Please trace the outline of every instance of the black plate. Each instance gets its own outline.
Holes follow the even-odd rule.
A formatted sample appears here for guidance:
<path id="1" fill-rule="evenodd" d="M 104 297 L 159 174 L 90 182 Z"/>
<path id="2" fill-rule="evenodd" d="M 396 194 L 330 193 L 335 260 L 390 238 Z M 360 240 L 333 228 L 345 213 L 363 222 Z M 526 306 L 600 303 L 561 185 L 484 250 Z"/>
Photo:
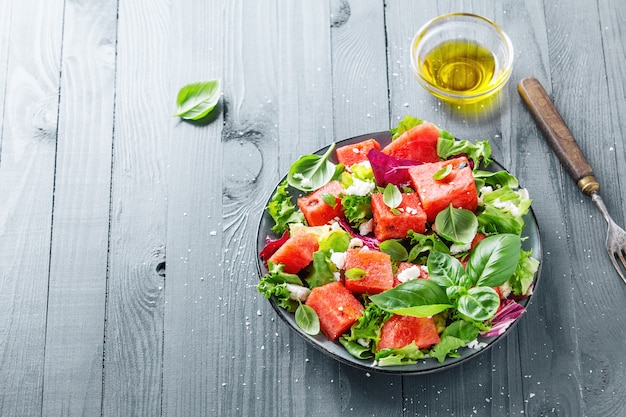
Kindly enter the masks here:
<path id="1" fill-rule="evenodd" d="M 459 349 L 460 358 L 447 358 L 442 364 L 432 358 L 418 361 L 418 363 L 410 365 L 379 367 L 375 365 L 373 360 L 361 360 L 350 355 L 340 343 L 331 341 L 322 334 L 311 336 L 303 332 L 295 322 L 294 314 L 290 313 L 278 306 L 274 299 L 270 297 L 270 303 L 280 318 L 295 332 L 316 348 L 331 357 L 341 362 L 364 370 L 391 374 L 404 375 L 427 373 L 447 369 L 471 358 L 483 352 L 507 335 L 524 315 L 520 316 L 502 335 L 486 338 L 479 336 L 478 341 L 486 343 L 486 347 L 479 350 L 468 348 Z M 531 208 L 525 218 L 525 226 L 521 236 L 526 237 L 522 245 L 524 250 L 532 250 L 533 257 L 540 262 L 539 269 L 534 276 L 534 293 L 537 289 L 537 281 L 540 275 L 542 256 L 542 251 L 539 228 L 534 214 Z M 271 229 L 275 223 L 265 209 L 261 218 L 257 235 L 257 255 L 266 244 L 266 237 L 276 238 Z M 359 142 L 371 138 L 376 139 L 383 148 L 390 142 L 390 134 L 387 130 L 383 132 L 371 133 L 339 141 L 335 144 L 339 147 Z M 265 275 L 267 271 L 261 260 L 257 257 L 257 266 L 260 277 Z M 495 161 L 486 169 L 490 171 L 499 171 L 505 169 Z M 518 302 L 526 308 L 531 300 L 532 295 Z M 289 188 L 290 195 L 297 197 L 302 193 L 294 188 Z M 314 153 L 323 155 L 330 145 Z M 337 161 L 334 154 L 329 159 L 336 163 Z M 286 176 L 281 179 L 277 186 L 285 180 Z"/>

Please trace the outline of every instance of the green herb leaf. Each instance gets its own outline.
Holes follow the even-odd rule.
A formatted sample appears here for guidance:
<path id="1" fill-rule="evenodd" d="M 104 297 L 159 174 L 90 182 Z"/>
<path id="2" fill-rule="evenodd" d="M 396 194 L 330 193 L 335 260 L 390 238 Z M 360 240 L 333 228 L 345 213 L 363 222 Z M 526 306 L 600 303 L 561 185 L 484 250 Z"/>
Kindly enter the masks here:
<path id="1" fill-rule="evenodd" d="M 356 228 L 362 224 L 368 221 L 372 218 L 371 201 L 371 195 L 361 196 L 360 195 L 348 195 L 344 195 L 341 202 L 346 218 L 352 227 Z"/>
<path id="2" fill-rule="evenodd" d="M 461 245 L 466 245 L 471 243 L 478 229 L 478 221 L 474 213 L 470 210 L 454 208 L 451 203 L 447 208 L 441 211 L 436 217 L 435 224 L 437 232 L 440 236 L 454 243 Z"/>
<path id="3" fill-rule="evenodd" d="M 311 154 L 302 156 L 295 162 L 291 166 L 287 178 L 289 185 L 302 191 L 309 192 L 317 189 L 328 183 L 335 177 L 337 165 L 329 161 L 328 159 L 337 144 L 333 143 L 328 149 L 324 155 Z"/>
<path id="4" fill-rule="evenodd" d="M 457 304 L 457 310 L 462 314 L 473 320 L 480 321 L 490 320 L 495 314 L 500 304 L 499 296 L 493 288 L 485 286 L 479 286 L 468 289 L 467 293 L 459 297 Z"/>
<path id="5" fill-rule="evenodd" d="M 424 121 L 411 116 L 406 115 L 398 124 L 396 127 L 391 129 L 390 131 L 392 135 L 391 142 L 408 130 L 423 123 Z"/>
<path id="6" fill-rule="evenodd" d="M 409 231 L 407 235 L 410 239 L 411 244 L 414 245 L 411 249 L 407 261 L 414 263 L 425 264 L 429 252 L 433 251 L 437 251 L 445 253 L 449 253 L 449 249 L 441 239 L 435 233 L 426 235 L 410 231 Z"/>
<path id="7" fill-rule="evenodd" d="M 431 349 L 430 356 L 437 359 L 440 363 L 444 362 L 446 356 L 454 355 L 457 349 L 467 345 L 470 342 L 476 339 L 479 333 L 479 329 L 470 323 L 463 320 L 457 320 L 450 324 L 441 335 L 441 341 Z"/>
<path id="8" fill-rule="evenodd" d="M 322 193 L 321 197 L 323 202 L 333 208 L 335 208 L 337 203 L 336 196 L 330 193 Z"/>
<path id="9" fill-rule="evenodd" d="M 285 181 L 279 185 L 267 206 L 268 212 L 276 224 L 270 229 L 276 234 L 281 235 L 287 228 L 288 224 L 297 223 L 304 223 L 304 217 L 301 211 L 298 210 L 291 200 L 291 198 L 287 189 L 287 182 Z"/>
<path id="10" fill-rule="evenodd" d="M 384 292 L 371 296 L 370 300 L 382 309 L 396 314 L 420 317 L 429 317 L 441 312 L 453 306 L 447 296 L 445 290 L 433 281 L 422 279 L 414 279 L 406 282 Z"/>
<path id="11" fill-rule="evenodd" d="M 331 262 L 326 258 L 324 251 L 320 250 L 313 253 L 313 263 L 306 268 L 305 272 L 308 272 L 305 279 L 310 289 L 324 285 L 335 281 L 335 277 L 331 268 L 335 268 L 333 263 L 331 266 Z"/>
<path id="12" fill-rule="evenodd" d="M 197 82 L 186 85 L 179 90 L 177 98 L 177 111 L 175 115 L 187 120 L 198 120 L 206 116 L 214 109 L 218 102 L 221 94 L 221 83 L 219 79 Z"/>
<path id="13" fill-rule="evenodd" d="M 409 255 L 407 249 L 401 244 L 399 240 L 393 239 L 389 239 L 380 243 L 379 246 L 380 251 L 387 253 L 390 257 L 392 261 L 406 261 Z"/>
<path id="14" fill-rule="evenodd" d="M 501 285 L 509 279 L 514 273 L 517 267 L 519 259 L 521 247 L 521 240 L 519 236 L 511 234 L 500 234 L 487 237 L 476 246 L 470 255 L 467 266 L 467 274 L 476 286 L 481 286 L 496 287 Z"/>
<path id="15" fill-rule="evenodd" d="M 452 164 L 449 164 L 435 172 L 432 176 L 437 181 L 445 179 L 452 171 L 453 167 Z"/>
<path id="16" fill-rule="evenodd" d="M 383 194 L 383 201 L 390 209 L 394 209 L 398 207 L 402 202 L 402 195 L 400 191 L 396 185 L 389 183 L 385 188 Z"/>
<path id="17" fill-rule="evenodd" d="M 429 278 L 443 287 L 463 286 L 464 287 L 469 286 L 470 282 L 466 277 L 465 271 L 461 263 L 455 258 L 447 254 L 440 252 L 434 251 L 430 253 L 427 261 L 428 273 Z"/>
<path id="18" fill-rule="evenodd" d="M 481 161 L 484 166 L 488 166 L 492 161 L 491 156 L 492 152 L 491 147 L 488 141 L 478 141 L 474 144 L 466 140 L 456 140 L 451 135 L 445 136 L 441 134 L 437 144 L 437 153 L 441 159 L 445 159 L 462 154 L 467 154 L 467 158 L 474 161 L 474 169 L 478 168 Z"/>
<path id="19" fill-rule="evenodd" d="M 355 357 L 359 359 L 366 359 L 373 358 L 374 354 L 371 347 L 366 347 L 353 340 L 349 339 L 344 336 L 339 337 L 339 341 L 344 347 L 348 353 Z"/>
<path id="20" fill-rule="evenodd" d="M 365 270 L 358 268 L 355 268 L 357 267 L 346 270 L 345 273 L 346 278 L 350 279 L 351 280 L 361 280 L 365 277 L 367 273 Z"/>
<path id="21" fill-rule="evenodd" d="M 296 310 L 295 315 L 295 320 L 297 325 L 306 333 L 313 336 L 319 334 L 320 330 L 320 325 L 319 318 L 317 314 L 313 308 L 309 306 L 304 304 L 300 304 Z"/>
<path id="22" fill-rule="evenodd" d="M 402 365 L 415 364 L 417 360 L 425 358 L 426 356 L 416 345 L 415 340 L 412 343 L 401 348 L 391 349 L 393 348 L 383 349 L 376 354 L 376 361 L 379 366 L 397 366 Z"/>

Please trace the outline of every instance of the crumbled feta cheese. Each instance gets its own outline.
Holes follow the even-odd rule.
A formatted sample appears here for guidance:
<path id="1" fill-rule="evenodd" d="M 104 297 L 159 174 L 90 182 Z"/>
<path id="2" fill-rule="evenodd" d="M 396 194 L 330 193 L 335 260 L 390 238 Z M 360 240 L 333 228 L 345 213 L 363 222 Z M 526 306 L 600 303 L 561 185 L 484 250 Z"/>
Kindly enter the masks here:
<path id="1" fill-rule="evenodd" d="M 310 178 L 302 178 L 300 182 L 301 186 L 307 188 L 311 187 L 312 186 L 312 182 Z"/>
<path id="2" fill-rule="evenodd" d="M 357 341 L 358 344 L 366 348 L 370 346 L 370 340 L 362 338 L 358 338 Z"/>
<path id="3" fill-rule="evenodd" d="M 359 148 L 355 147 L 354 147 L 351 149 L 353 153 L 357 154 L 361 152 L 360 151 Z"/>
<path id="4" fill-rule="evenodd" d="M 421 268 L 416 265 L 414 265 L 400 272 L 397 276 L 398 280 L 403 283 L 420 277 L 421 273 Z"/>
<path id="5" fill-rule="evenodd" d="M 479 350 L 487 346 L 488 345 L 484 342 L 478 342 L 478 340 L 477 339 L 473 339 L 475 340 L 469 342 L 467 345 L 467 347 L 475 350 Z"/>
<path id="6" fill-rule="evenodd" d="M 409 214 L 412 215 L 416 215 L 418 213 L 417 209 L 410 207 L 406 207 L 405 211 Z"/>
<path id="7" fill-rule="evenodd" d="M 495 200 L 494 199 L 493 204 L 496 208 L 500 208 L 508 210 L 513 216 L 518 216 L 519 214 L 519 210 L 518 208 L 512 201 L 508 200 L 503 202 L 499 198 Z"/>
<path id="8" fill-rule="evenodd" d="M 363 181 L 357 178 L 353 178 L 353 184 L 348 187 L 345 191 L 346 195 L 350 195 L 365 196 L 369 194 L 373 191 L 375 187 L 375 183 L 370 181 Z"/>
<path id="9" fill-rule="evenodd" d="M 498 289 L 501 295 L 501 299 L 502 298 L 506 299 L 511 294 L 512 290 L 512 288 L 509 282 L 508 281 L 498 287 Z"/>
<path id="10" fill-rule="evenodd" d="M 331 262 L 332 262 L 336 265 L 338 269 L 343 269 L 345 264 L 346 254 L 345 252 L 333 252 L 330 257 Z"/>
<path id="11" fill-rule="evenodd" d="M 362 240 L 358 238 L 352 238 L 349 243 L 349 249 L 353 249 L 362 248 L 363 246 L 364 245 Z"/>
<path id="12" fill-rule="evenodd" d="M 359 233 L 364 236 L 368 234 L 373 231 L 373 219 L 371 219 L 366 222 L 362 223 L 359 227 Z"/>
<path id="13" fill-rule="evenodd" d="M 303 302 L 306 301 L 311 291 L 311 290 L 305 287 L 299 285 L 286 283 L 286 288 L 290 293 L 290 299 L 295 300 L 299 300 Z"/>
<path id="14" fill-rule="evenodd" d="M 464 252 L 469 251 L 471 247 L 471 243 L 463 245 L 459 244 L 452 244 L 450 247 L 450 254 L 453 255 Z"/>
<path id="15" fill-rule="evenodd" d="M 336 281 L 340 281 L 341 279 L 341 273 L 337 271 L 335 272 L 333 272 L 333 277 L 335 280 Z"/>
<path id="16" fill-rule="evenodd" d="M 484 186 L 480 188 L 478 195 L 478 203 L 479 205 L 483 205 L 484 204 L 483 199 L 484 195 L 488 194 L 492 192 L 493 192 L 493 188 L 490 186 Z"/>

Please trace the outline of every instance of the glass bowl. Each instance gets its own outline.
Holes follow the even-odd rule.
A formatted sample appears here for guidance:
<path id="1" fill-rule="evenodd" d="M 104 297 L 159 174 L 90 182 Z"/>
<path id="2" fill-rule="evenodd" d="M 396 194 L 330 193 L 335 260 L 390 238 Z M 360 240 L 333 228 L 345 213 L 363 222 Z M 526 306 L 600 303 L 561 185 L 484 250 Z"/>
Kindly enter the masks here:
<path id="1" fill-rule="evenodd" d="M 411 50 L 411 65 L 418 81 L 425 89 L 435 96 L 447 102 L 459 104 L 475 103 L 494 95 L 505 85 L 510 77 L 514 58 L 513 46 L 509 38 L 497 24 L 481 16 L 465 13 L 454 13 L 437 17 L 428 22 L 418 31 L 413 40 Z"/>

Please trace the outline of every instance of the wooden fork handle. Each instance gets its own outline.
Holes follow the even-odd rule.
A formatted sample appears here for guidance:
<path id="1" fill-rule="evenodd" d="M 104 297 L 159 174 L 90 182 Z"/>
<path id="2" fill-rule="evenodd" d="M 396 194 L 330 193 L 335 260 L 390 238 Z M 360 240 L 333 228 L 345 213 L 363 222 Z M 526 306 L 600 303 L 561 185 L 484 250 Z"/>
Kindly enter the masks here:
<path id="1" fill-rule="evenodd" d="M 573 178 L 584 193 L 590 195 L 596 193 L 600 187 L 593 175 L 593 171 L 571 133 L 545 90 L 538 80 L 533 77 L 528 77 L 521 80 L 518 86 L 518 92 L 529 109 L 546 140 L 550 145 L 569 174 Z"/>

